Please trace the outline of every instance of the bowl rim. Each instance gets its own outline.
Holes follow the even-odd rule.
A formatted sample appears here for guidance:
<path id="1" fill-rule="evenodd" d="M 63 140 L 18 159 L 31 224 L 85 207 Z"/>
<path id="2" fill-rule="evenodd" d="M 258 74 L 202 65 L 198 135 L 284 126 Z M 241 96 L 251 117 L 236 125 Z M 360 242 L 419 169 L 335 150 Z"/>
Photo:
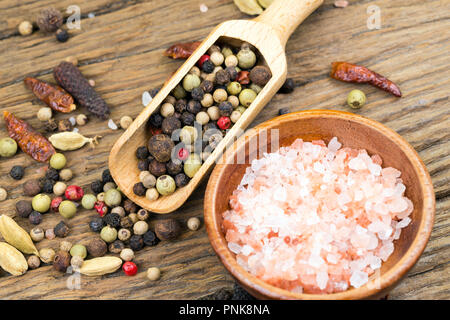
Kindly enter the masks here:
<path id="1" fill-rule="evenodd" d="M 423 199 L 422 220 L 418 228 L 417 234 L 407 251 L 400 260 L 382 275 L 379 279 L 379 287 L 373 286 L 373 280 L 358 288 L 352 288 L 342 292 L 329 294 L 322 294 L 294 293 L 271 285 L 257 278 L 246 271 L 238 264 L 228 248 L 217 222 L 215 208 L 217 184 L 215 182 L 220 180 L 228 164 L 223 162 L 216 165 L 208 181 L 204 201 L 204 222 L 211 245 L 227 270 L 243 285 L 261 296 L 271 299 L 298 299 L 305 300 L 344 299 L 361 299 L 371 297 L 391 287 L 401 279 L 415 264 L 424 250 L 430 237 L 434 221 L 435 203 L 434 191 L 430 175 L 415 149 L 395 131 L 376 121 L 356 114 L 342 111 L 316 109 L 289 113 L 264 122 L 249 130 L 235 142 L 233 147 L 227 149 L 223 156 L 224 159 L 234 153 L 248 139 L 258 134 L 261 129 L 268 129 L 276 127 L 284 123 L 306 118 L 332 118 L 351 121 L 368 126 L 376 130 L 397 144 L 410 160 L 416 173 L 419 178 L 421 194 Z"/>

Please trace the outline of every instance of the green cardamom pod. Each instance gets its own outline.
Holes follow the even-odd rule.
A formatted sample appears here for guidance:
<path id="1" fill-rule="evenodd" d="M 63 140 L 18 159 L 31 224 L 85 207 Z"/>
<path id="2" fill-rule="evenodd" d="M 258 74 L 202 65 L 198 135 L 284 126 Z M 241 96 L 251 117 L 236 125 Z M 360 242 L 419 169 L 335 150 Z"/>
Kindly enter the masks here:
<path id="1" fill-rule="evenodd" d="M 22 228 L 11 218 L 4 214 L 0 216 L 0 232 L 6 242 L 13 246 L 22 252 L 28 254 L 34 254 L 39 256 L 39 253 L 34 244 L 29 234 Z"/>
<path id="2" fill-rule="evenodd" d="M 0 266 L 2 269 L 15 276 L 23 275 L 28 269 L 28 265 L 26 259 L 22 253 L 12 246 L 4 242 L 0 242 Z"/>
<path id="3" fill-rule="evenodd" d="M 259 5 L 257 0 L 234 0 L 235 5 L 239 8 L 240 11 L 249 15 L 258 15 L 262 13 L 263 11 L 262 7 Z"/>

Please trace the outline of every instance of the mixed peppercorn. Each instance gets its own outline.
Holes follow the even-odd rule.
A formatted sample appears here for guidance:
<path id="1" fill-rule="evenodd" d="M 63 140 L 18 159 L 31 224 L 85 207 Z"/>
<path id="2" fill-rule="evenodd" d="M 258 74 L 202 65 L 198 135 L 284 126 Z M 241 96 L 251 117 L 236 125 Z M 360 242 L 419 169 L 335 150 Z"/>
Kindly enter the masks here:
<path id="1" fill-rule="evenodd" d="M 188 184 L 206 160 L 217 147 L 227 132 L 240 118 L 272 76 L 269 68 L 258 61 L 258 55 L 254 48 L 247 43 L 243 43 L 240 48 L 225 46 L 213 45 L 208 51 L 164 100 L 157 112 L 150 116 L 149 122 L 151 135 L 147 146 L 141 146 L 136 150 L 137 166 L 140 171 L 139 180 L 133 187 L 133 192 L 139 196 L 145 196 L 153 202 L 160 196 L 172 194 L 175 190 Z M 198 43 L 174 45 L 166 51 L 166 55 L 176 58 L 187 58 L 198 45 Z"/>

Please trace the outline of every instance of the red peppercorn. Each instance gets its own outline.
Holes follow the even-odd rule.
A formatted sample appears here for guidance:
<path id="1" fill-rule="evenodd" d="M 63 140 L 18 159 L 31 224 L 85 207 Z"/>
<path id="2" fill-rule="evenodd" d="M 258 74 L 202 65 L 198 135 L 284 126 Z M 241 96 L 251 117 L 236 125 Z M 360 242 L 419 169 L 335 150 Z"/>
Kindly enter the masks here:
<path id="1" fill-rule="evenodd" d="M 83 198 L 84 193 L 83 189 L 80 187 L 75 185 L 71 185 L 67 187 L 65 192 L 65 196 L 68 200 L 77 201 L 81 200 L 82 196 Z"/>
<path id="2" fill-rule="evenodd" d="M 150 133 L 153 135 L 161 134 L 162 133 L 162 129 L 161 128 L 157 128 L 152 126 L 150 129 Z"/>
<path id="3" fill-rule="evenodd" d="M 202 68 L 204 62 L 210 59 L 210 56 L 205 54 L 206 55 L 202 55 L 198 61 L 198 64 L 199 68 Z"/>
<path id="4" fill-rule="evenodd" d="M 231 121 L 229 117 L 225 116 L 223 116 L 218 119 L 217 124 L 220 129 L 224 130 L 228 129 L 231 125 Z"/>
<path id="5" fill-rule="evenodd" d="M 241 85 L 245 85 L 250 83 L 249 74 L 249 72 L 247 71 L 241 71 L 238 73 L 237 80 Z"/>
<path id="6" fill-rule="evenodd" d="M 94 207 L 95 209 L 102 218 L 108 211 L 108 208 L 104 202 L 102 201 L 97 201 L 96 203 L 95 201 Z"/>
<path id="7" fill-rule="evenodd" d="M 60 203 L 64 200 L 63 199 L 62 197 L 58 197 L 54 198 L 51 202 L 51 211 L 54 212 L 58 212 Z"/>
<path id="8" fill-rule="evenodd" d="M 122 268 L 125 274 L 129 276 L 132 276 L 136 274 L 138 270 L 136 264 L 132 262 L 128 261 L 123 264 Z"/>
<path id="9" fill-rule="evenodd" d="M 178 158 L 182 161 L 186 160 L 187 159 L 189 155 L 189 151 L 185 148 L 180 148 L 180 150 L 178 152 Z"/>

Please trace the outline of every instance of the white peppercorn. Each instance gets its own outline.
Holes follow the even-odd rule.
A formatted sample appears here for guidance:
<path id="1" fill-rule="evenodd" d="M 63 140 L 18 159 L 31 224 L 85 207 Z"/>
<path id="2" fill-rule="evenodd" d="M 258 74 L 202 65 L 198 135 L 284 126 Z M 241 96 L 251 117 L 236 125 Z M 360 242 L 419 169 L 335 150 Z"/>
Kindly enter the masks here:
<path id="1" fill-rule="evenodd" d="M 88 120 L 87 116 L 84 114 L 79 114 L 76 118 L 76 123 L 81 126 L 82 126 L 86 124 Z"/>
<path id="2" fill-rule="evenodd" d="M 213 105 L 214 101 L 213 96 L 209 93 L 205 93 L 207 94 L 204 94 L 203 98 L 200 102 L 203 107 L 209 107 Z"/>
<path id="3" fill-rule="evenodd" d="M 199 124 L 204 125 L 208 123 L 210 119 L 210 118 L 207 112 L 201 111 L 196 116 L 196 120 Z"/>
<path id="4" fill-rule="evenodd" d="M 218 103 L 226 101 L 228 97 L 226 90 L 219 88 L 220 89 L 216 89 L 213 94 L 213 98 L 216 103 Z"/>
<path id="5" fill-rule="evenodd" d="M 231 113 L 230 118 L 230 120 L 234 123 L 236 123 L 239 119 L 241 117 L 241 113 L 239 111 L 235 110 Z"/>
<path id="6" fill-rule="evenodd" d="M 225 58 L 225 66 L 228 67 L 236 67 L 238 64 L 238 58 L 234 55 L 230 55 Z"/>
<path id="7" fill-rule="evenodd" d="M 37 113 L 37 117 L 39 120 L 44 122 L 50 120 L 52 117 L 52 109 L 48 107 L 44 107 L 40 109 L 39 110 Z"/>
<path id="8" fill-rule="evenodd" d="M 125 116 L 121 117 L 121 118 L 119 122 L 121 128 L 126 129 L 132 124 L 133 120 L 130 116 Z"/>
<path id="9" fill-rule="evenodd" d="M 136 213 L 131 213 L 127 216 L 129 217 L 133 224 L 137 222 L 138 220 L 139 222 L 139 220 Z"/>
<path id="10" fill-rule="evenodd" d="M 73 245 L 72 244 L 70 241 L 65 240 L 60 243 L 60 250 L 62 251 L 69 252 L 71 249 Z"/>
<path id="11" fill-rule="evenodd" d="M 148 226 L 147 222 L 143 221 L 139 221 L 134 224 L 133 229 L 134 234 L 141 235 L 145 234 L 148 230 L 149 226 Z"/>
<path id="12" fill-rule="evenodd" d="M 23 36 L 25 36 L 30 35 L 33 31 L 33 26 L 31 22 L 27 21 L 23 21 L 19 24 L 18 29 L 19 33 Z"/>
<path id="13" fill-rule="evenodd" d="M 77 255 L 72 257 L 70 263 L 74 270 L 76 271 L 80 269 L 84 261 L 84 259 L 80 256 Z"/>
<path id="14" fill-rule="evenodd" d="M 216 52 L 211 53 L 210 57 L 211 63 L 212 61 L 214 65 L 219 66 L 223 63 L 225 58 L 224 57 L 222 53 L 218 51 L 214 51 Z"/>
<path id="15" fill-rule="evenodd" d="M 120 206 L 118 206 L 114 207 L 111 211 L 111 213 L 115 213 L 119 215 L 120 217 L 124 217 L 125 216 L 125 212 L 124 208 Z"/>
<path id="16" fill-rule="evenodd" d="M 130 239 L 131 235 L 131 234 L 130 230 L 123 228 L 118 231 L 118 239 L 122 241 L 126 241 Z"/>
<path id="17" fill-rule="evenodd" d="M 6 201 L 7 196 L 7 192 L 4 188 L 0 188 L 0 202 L 4 201 L 5 199 Z"/>
<path id="18" fill-rule="evenodd" d="M 197 66 L 193 66 L 190 70 L 189 73 L 194 75 L 201 76 L 201 72 L 199 68 Z"/>
<path id="19" fill-rule="evenodd" d="M 60 171 L 59 175 L 61 180 L 66 181 L 70 180 L 73 176 L 73 173 L 71 169 L 64 169 Z"/>
<path id="20" fill-rule="evenodd" d="M 159 193 L 155 187 L 147 189 L 146 194 L 146 198 L 151 201 L 154 201 L 158 199 L 159 197 Z"/>
<path id="21" fill-rule="evenodd" d="M 218 107 L 216 106 L 212 106 L 207 109 L 208 116 L 209 116 L 211 120 L 215 121 L 219 119 L 220 117 L 220 111 Z"/>
<path id="22" fill-rule="evenodd" d="M 145 188 L 151 188 L 155 186 L 156 182 L 156 177 L 150 173 L 144 177 L 141 181 L 143 184 Z"/>
<path id="23" fill-rule="evenodd" d="M 53 193 L 58 196 L 60 196 L 64 194 L 67 187 L 65 183 L 58 181 L 58 183 L 57 181 L 53 187 Z"/>
<path id="24" fill-rule="evenodd" d="M 134 258 L 134 251 L 132 249 L 128 248 L 124 248 L 121 252 L 120 254 L 120 258 L 124 261 L 132 261 Z"/>
<path id="25" fill-rule="evenodd" d="M 230 102 L 233 107 L 233 108 L 237 108 L 238 107 L 240 102 L 239 103 L 239 99 L 238 97 L 234 95 L 230 95 L 227 100 L 229 102 Z"/>
<path id="26" fill-rule="evenodd" d="M 160 114 L 164 117 L 168 117 L 173 115 L 175 111 L 174 105 L 170 103 L 165 103 L 161 106 L 160 110 Z"/>
<path id="27" fill-rule="evenodd" d="M 44 248 L 39 251 L 39 255 L 42 262 L 47 263 L 51 263 L 53 260 L 55 256 L 55 251 L 51 248 Z"/>
<path id="28" fill-rule="evenodd" d="M 38 242 L 44 239 L 45 235 L 44 231 L 43 229 L 39 227 L 36 227 L 30 230 L 30 235 L 31 239 L 35 242 Z"/>
<path id="29" fill-rule="evenodd" d="M 200 227 L 200 221 L 197 217 L 193 217 L 188 220 L 187 225 L 190 230 L 195 231 Z"/>
<path id="30" fill-rule="evenodd" d="M 152 267 L 147 270 L 147 278 L 152 281 L 155 281 L 159 279 L 161 274 L 160 269 L 156 267 Z"/>

